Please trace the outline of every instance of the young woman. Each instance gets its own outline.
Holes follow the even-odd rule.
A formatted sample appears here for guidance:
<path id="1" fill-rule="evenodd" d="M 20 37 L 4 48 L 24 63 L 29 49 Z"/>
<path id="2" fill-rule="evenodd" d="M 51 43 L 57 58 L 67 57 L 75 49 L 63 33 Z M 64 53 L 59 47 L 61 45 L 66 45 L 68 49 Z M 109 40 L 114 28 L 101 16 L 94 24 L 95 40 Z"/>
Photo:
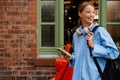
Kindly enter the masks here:
<path id="1" fill-rule="evenodd" d="M 72 56 L 73 57 L 69 58 L 70 62 L 70 66 L 74 66 L 73 79 L 71 80 L 101 80 L 101 78 L 98 71 L 93 59 L 93 57 L 97 57 L 97 60 L 102 70 L 103 71 L 105 67 L 106 62 L 106 58 L 114 59 L 118 57 L 119 53 L 117 48 L 112 39 L 110 35 L 104 27 L 100 27 L 96 30 L 94 34 L 91 32 L 93 28 L 97 25 L 100 25 L 97 23 L 92 22 L 94 21 L 95 13 L 95 9 L 93 5 L 89 2 L 83 2 L 83 3 L 79 5 L 78 10 L 78 14 L 80 18 L 80 22 L 81 24 L 79 28 L 76 31 L 73 36 L 73 47 L 74 53 L 73 51 Z M 90 54 L 89 47 L 93 48 L 92 49 L 92 57 Z"/>

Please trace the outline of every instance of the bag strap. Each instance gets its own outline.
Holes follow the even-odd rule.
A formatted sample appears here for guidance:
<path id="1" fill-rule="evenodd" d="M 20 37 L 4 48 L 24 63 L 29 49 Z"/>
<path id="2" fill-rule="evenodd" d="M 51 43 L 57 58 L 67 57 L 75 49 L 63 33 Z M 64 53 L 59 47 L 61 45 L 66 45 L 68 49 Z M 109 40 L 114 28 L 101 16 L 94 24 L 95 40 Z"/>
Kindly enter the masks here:
<path id="1" fill-rule="evenodd" d="M 98 29 L 96 28 L 101 27 L 100 25 L 96 25 L 91 32 L 95 33 L 94 32 Z"/>
<path id="2" fill-rule="evenodd" d="M 93 57 L 94 62 L 97 68 L 101 78 L 103 79 L 102 71 L 97 61 L 96 57 Z M 89 46 L 90 54 L 93 54 L 90 52 L 92 52 L 91 48 Z"/>
<path id="3" fill-rule="evenodd" d="M 97 61 L 96 57 L 93 57 L 94 62 L 96 66 L 101 77 L 103 79 L 102 71 Z M 98 29 L 96 28 L 100 27 L 100 25 L 96 25 L 98 26 L 95 26 L 91 32 L 95 33 L 94 32 Z M 92 50 L 89 46 L 89 49 L 91 57 L 92 57 Z"/>

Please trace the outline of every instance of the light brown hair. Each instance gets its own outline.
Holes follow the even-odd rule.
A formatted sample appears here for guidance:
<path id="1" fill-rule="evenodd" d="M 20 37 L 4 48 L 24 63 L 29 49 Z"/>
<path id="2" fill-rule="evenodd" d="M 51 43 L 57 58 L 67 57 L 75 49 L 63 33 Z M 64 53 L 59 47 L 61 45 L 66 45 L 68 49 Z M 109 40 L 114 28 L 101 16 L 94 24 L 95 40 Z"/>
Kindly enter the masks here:
<path id="1" fill-rule="evenodd" d="M 90 2 L 82 2 L 78 7 L 78 12 L 82 12 L 87 5 L 90 5 L 95 8 L 95 6 Z"/>

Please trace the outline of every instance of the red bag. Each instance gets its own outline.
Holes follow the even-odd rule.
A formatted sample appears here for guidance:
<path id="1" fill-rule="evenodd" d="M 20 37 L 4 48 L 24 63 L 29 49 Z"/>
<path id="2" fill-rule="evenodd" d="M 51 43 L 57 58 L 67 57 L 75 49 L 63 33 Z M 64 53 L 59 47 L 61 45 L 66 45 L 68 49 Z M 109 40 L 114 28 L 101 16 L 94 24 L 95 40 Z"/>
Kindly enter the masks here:
<path id="1" fill-rule="evenodd" d="M 66 59 L 62 58 L 58 58 L 57 60 L 56 58 L 56 65 L 55 63 L 57 73 L 54 78 L 49 79 L 51 80 L 72 80 L 73 68 L 74 67 L 69 67 L 68 61 Z"/>
<path id="2" fill-rule="evenodd" d="M 56 72 L 57 72 L 55 76 L 56 77 L 54 77 L 49 80 L 72 80 L 73 68 L 74 67 L 70 67 L 69 64 L 68 60 L 67 60 L 63 58 L 58 58 L 57 60 L 56 58 L 56 63 L 55 64 L 56 68 Z M 65 50 L 69 52 L 71 47 L 71 44 L 66 44 L 65 48 L 67 49 Z"/>

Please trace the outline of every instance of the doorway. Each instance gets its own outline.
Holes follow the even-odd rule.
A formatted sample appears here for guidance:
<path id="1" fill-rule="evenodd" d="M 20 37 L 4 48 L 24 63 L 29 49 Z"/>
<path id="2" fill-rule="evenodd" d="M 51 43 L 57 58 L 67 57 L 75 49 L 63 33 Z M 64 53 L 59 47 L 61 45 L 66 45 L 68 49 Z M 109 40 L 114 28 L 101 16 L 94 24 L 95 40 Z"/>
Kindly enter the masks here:
<path id="1" fill-rule="evenodd" d="M 73 33 L 77 30 L 75 29 L 78 28 L 80 26 L 79 21 L 78 12 L 78 8 L 79 4 L 83 2 L 84 1 L 89 1 L 93 3 L 95 7 L 95 13 L 96 15 L 94 20 L 97 22 L 98 22 L 98 0 L 64 0 L 64 43 L 65 45 L 69 43 L 72 43 L 72 37 Z"/>

